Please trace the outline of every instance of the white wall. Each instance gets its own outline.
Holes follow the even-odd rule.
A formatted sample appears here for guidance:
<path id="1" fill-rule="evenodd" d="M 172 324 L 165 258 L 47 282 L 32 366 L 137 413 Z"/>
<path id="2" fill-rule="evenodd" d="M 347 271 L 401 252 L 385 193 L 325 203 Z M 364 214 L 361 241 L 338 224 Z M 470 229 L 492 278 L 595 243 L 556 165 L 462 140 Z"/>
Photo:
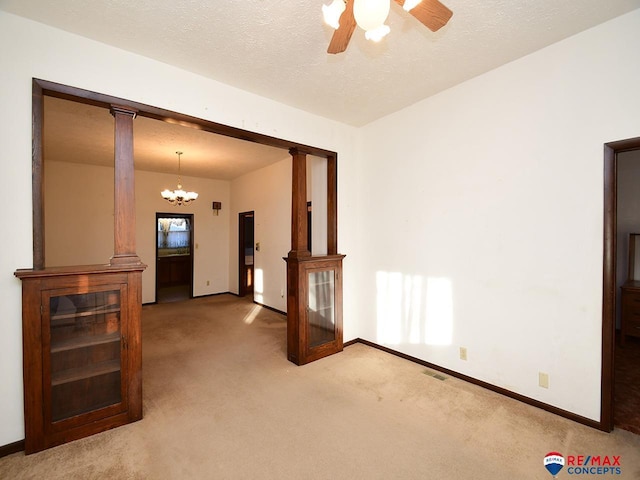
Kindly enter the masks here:
<path id="1" fill-rule="evenodd" d="M 327 214 L 328 210 L 327 199 L 327 159 L 318 157 L 308 157 L 307 168 L 307 199 L 312 202 L 311 255 L 326 255 L 328 251 L 327 238 Z"/>
<path id="2" fill-rule="evenodd" d="M 640 9 L 497 69 L 364 127 L 360 174 L 364 198 L 371 200 L 359 208 L 361 230 L 373 233 L 361 245 L 359 315 L 371 320 L 364 328 L 364 337 L 417 357 L 598 421 L 600 413 L 603 231 L 603 143 L 610 141 L 639 136 L 640 62 L 633 62 L 640 46 Z M 538 371 L 550 374 L 550 389 L 538 387 Z M 460 346 L 468 348 L 468 361 L 459 359 Z M 364 295 L 375 294 L 376 301 L 368 301 Z"/>
<path id="3" fill-rule="evenodd" d="M 238 268 L 237 261 L 238 227 L 238 214 L 242 212 L 255 211 L 255 243 L 260 243 L 260 251 L 255 251 L 254 261 L 255 277 L 254 301 L 287 312 L 286 291 L 286 263 L 283 259 L 291 249 L 291 209 L 292 163 L 290 154 L 283 150 L 283 160 L 269 166 L 233 180 L 231 184 L 231 218 L 230 239 L 231 251 L 229 265 L 230 291 L 238 294 Z M 325 255 L 327 251 L 327 162 L 325 158 L 307 156 L 307 199 L 312 202 L 312 239 L 313 253 L 317 255 Z"/>
<path id="4" fill-rule="evenodd" d="M 194 244 L 193 296 L 199 296 L 229 291 L 228 263 L 230 254 L 229 241 L 229 212 L 223 208 L 217 216 L 212 212 L 212 201 L 219 201 L 224 205 L 229 203 L 230 195 L 230 182 L 203 178 L 182 176 L 182 184 L 191 191 L 196 191 L 199 195 L 197 200 L 188 205 L 174 207 L 170 205 L 158 193 L 165 188 L 175 188 L 176 176 L 172 175 L 136 170 L 135 174 L 136 216 L 136 246 L 138 254 L 147 267 L 142 276 L 143 292 L 142 303 L 155 302 L 155 293 L 156 213 L 178 213 L 193 214 Z"/>
<path id="5" fill-rule="evenodd" d="M 22 385 L 21 307 L 21 284 L 13 275 L 15 269 L 32 267 L 31 147 L 31 90 L 33 77 L 61 83 L 147 104 L 228 125 L 339 152 L 342 183 L 340 189 L 342 208 L 353 208 L 357 203 L 355 185 L 348 179 L 354 179 L 355 140 L 358 130 L 219 83 L 177 68 L 70 34 L 0 11 L 0 106 L 0 142 L 3 146 L 0 174 L 6 198 L 12 198 L 12 235 L 5 239 L 4 252 L 0 258 L 0 315 L 3 333 L 0 337 L 0 426 L 0 446 L 24 439 Z M 353 301 L 345 299 L 345 338 L 356 336 L 359 328 Z M 342 229 L 341 249 L 347 253 L 356 250 L 351 246 L 355 228 L 345 219 Z M 346 263 L 345 284 L 354 281 L 353 266 Z M 196 190 L 199 184 L 189 184 Z"/>
<path id="6" fill-rule="evenodd" d="M 260 243 L 260 251 L 254 251 L 254 300 L 259 303 L 286 312 L 286 264 L 283 258 L 287 256 L 291 246 L 291 203 L 292 169 L 291 156 L 283 149 L 283 160 L 235 179 L 231 183 L 231 218 L 230 237 L 231 253 L 229 260 L 230 291 L 238 294 L 238 214 L 242 212 L 254 211 L 254 243 Z"/>
<path id="7" fill-rule="evenodd" d="M 45 263 L 47 267 L 78 265 L 107 264 L 114 253 L 114 172 L 113 168 L 54 161 L 47 161 L 44 169 L 45 215 Z"/>
<path id="8" fill-rule="evenodd" d="M 617 298 L 617 325 L 619 329 L 621 310 L 620 305 L 621 293 L 620 288 L 627 278 L 628 274 L 629 233 L 640 233 L 640 150 L 617 154 L 617 187 L 618 191 L 617 204 L 617 266 L 616 270 L 617 282 L 616 288 Z M 640 265 L 636 261 L 637 269 L 640 270 Z"/>
<path id="9" fill-rule="evenodd" d="M 52 161 L 47 161 L 45 172 L 46 266 L 98 264 L 108 263 L 113 253 L 113 168 Z M 176 175 L 153 173 L 139 170 L 135 172 L 136 190 L 136 246 L 138 254 L 147 267 L 143 274 L 142 303 L 155 302 L 155 269 L 156 213 L 181 213 L 194 214 L 194 276 L 193 295 L 197 296 L 228 291 L 229 227 L 229 217 L 227 212 L 221 211 L 219 217 L 213 214 L 211 207 L 213 199 L 229 204 L 229 182 L 201 178 L 183 177 L 183 182 L 188 188 L 199 192 L 199 198 L 189 206 L 172 207 L 158 194 L 161 190 L 175 185 Z"/>

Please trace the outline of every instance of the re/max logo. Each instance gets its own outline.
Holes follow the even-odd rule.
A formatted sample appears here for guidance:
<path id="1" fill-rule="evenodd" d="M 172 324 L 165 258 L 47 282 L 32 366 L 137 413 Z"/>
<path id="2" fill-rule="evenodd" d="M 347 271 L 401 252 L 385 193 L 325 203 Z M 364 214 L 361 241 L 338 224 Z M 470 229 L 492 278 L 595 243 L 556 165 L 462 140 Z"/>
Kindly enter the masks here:
<path id="1" fill-rule="evenodd" d="M 584 455 L 572 456 L 570 455 L 566 457 L 566 464 L 569 466 L 620 466 L 620 460 L 621 456 L 582 456 Z"/>

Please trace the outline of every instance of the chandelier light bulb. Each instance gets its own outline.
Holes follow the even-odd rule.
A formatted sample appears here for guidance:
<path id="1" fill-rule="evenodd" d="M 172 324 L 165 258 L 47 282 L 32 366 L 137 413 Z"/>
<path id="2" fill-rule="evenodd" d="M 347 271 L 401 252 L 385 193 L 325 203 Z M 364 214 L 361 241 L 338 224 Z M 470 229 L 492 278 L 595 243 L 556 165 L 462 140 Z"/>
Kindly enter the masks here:
<path id="1" fill-rule="evenodd" d="M 335 0 L 329 5 L 323 5 L 322 9 L 324 20 L 328 25 L 335 29 L 339 29 L 339 20 L 346 7 L 344 0 Z"/>

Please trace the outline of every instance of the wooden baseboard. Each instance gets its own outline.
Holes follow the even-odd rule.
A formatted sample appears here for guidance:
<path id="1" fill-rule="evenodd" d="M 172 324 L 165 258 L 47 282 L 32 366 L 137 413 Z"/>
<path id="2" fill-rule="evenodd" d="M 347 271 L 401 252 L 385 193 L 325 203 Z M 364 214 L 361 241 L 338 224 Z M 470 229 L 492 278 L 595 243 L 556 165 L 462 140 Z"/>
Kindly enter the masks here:
<path id="1" fill-rule="evenodd" d="M 25 447 L 25 443 L 24 439 L 16 442 L 2 446 L 0 446 L 0 458 L 4 457 L 11 454 L 19 452 L 24 451 Z"/>
<path id="2" fill-rule="evenodd" d="M 279 314 L 286 316 L 288 314 L 285 312 L 280 310 L 262 303 L 253 300 L 253 303 L 267 309 Z M 240 297 L 237 293 L 231 292 L 224 292 L 226 293 L 235 296 L 239 298 L 243 298 L 245 297 Z"/>
<path id="3" fill-rule="evenodd" d="M 254 299 L 253 303 L 267 309 L 279 314 L 284 315 L 286 318 L 287 314 L 287 313 L 270 306 L 257 302 Z"/>
<path id="4" fill-rule="evenodd" d="M 510 398 L 546 411 L 551 413 L 605 432 L 609 432 L 602 423 L 559 408 L 534 399 L 491 384 L 460 373 L 394 350 L 360 338 L 358 338 L 344 343 L 345 347 L 356 343 L 360 343 L 369 346 L 432 369 L 481 387 Z"/>
<path id="5" fill-rule="evenodd" d="M 202 295 L 194 296 L 191 298 L 194 299 L 201 298 L 218 296 L 223 295 L 231 294 L 232 295 L 236 295 L 231 292 L 227 291 L 223 292 L 220 292 Z"/>

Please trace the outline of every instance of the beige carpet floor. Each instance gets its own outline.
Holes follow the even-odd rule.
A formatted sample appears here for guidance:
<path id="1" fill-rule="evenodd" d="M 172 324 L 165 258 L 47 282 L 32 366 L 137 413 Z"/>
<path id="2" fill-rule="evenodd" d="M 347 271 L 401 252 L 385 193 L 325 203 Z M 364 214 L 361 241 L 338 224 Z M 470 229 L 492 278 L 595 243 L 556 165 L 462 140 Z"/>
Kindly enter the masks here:
<path id="1" fill-rule="evenodd" d="M 437 380 L 423 367 L 358 343 L 346 348 L 344 352 L 299 368 L 286 361 L 286 325 L 283 316 L 228 295 L 143 307 L 144 420 L 30 456 L 19 453 L 0 459 L 0 479 L 464 479 L 517 480 L 553 478 L 543 467 L 543 456 L 554 450 L 566 455 L 620 455 L 622 475 L 609 476 L 569 475 L 565 467 L 557 478 L 640 478 L 640 437 L 622 429 L 606 434 L 452 378 Z"/>

